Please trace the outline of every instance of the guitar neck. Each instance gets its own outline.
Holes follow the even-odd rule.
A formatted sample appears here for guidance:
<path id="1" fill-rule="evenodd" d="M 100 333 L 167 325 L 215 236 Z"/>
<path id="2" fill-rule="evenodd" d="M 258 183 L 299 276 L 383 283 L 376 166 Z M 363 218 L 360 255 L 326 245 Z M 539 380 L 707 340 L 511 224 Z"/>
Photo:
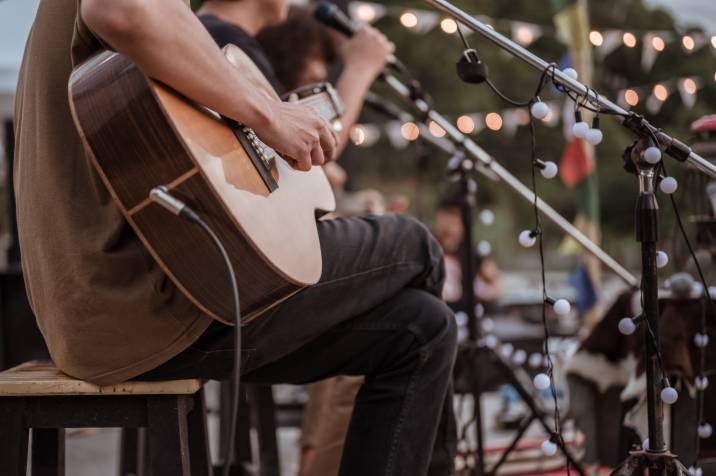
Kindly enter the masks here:
<path id="1" fill-rule="evenodd" d="M 310 106 L 324 119 L 329 122 L 333 121 L 340 118 L 340 111 L 336 110 L 336 106 L 334 100 L 329 93 L 324 91 L 298 100 L 299 104 Z"/>

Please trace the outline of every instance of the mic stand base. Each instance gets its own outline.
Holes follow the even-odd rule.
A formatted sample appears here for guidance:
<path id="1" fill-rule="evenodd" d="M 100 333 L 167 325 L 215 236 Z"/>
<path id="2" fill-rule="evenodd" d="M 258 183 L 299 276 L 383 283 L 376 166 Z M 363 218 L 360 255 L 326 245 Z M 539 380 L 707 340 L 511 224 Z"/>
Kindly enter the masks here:
<path id="1" fill-rule="evenodd" d="M 689 472 L 683 464 L 679 462 L 677 456 L 667 451 L 656 453 L 643 450 L 632 451 L 627 459 L 609 475 L 612 476 L 643 476 L 647 469 L 650 475 L 677 476 L 690 476 Z"/>
<path id="2" fill-rule="evenodd" d="M 449 175 L 457 175 L 461 192 L 460 208 L 464 237 L 465 252 L 461 254 L 462 287 L 467 317 L 468 337 L 458 353 L 455 375 L 463 374 L 466 393 L 473 397 L 473 419 L 475 426 L 475 437 L 477 445 L 475 458 L 476 462 L 475 468 L 470 468 L 468 474 L 478 476 L 493 476 L 517 445 L 532 422 L 537 420 L 548 434 L 552 433 L 547 414 L 528 390 L 531 384 L 530 378 L 522 368 L 503 358 L 489 348 L 478 344 L 482 336 L 482 330 L 475 309 L 474 278 L 475 251 L 473 235 L 475 196 L 477 185 L 472 175 L 475 170 L 475 161 L 466 156 L 462 150 L 458 150 L 448 162 Z M 478 364 L 486 361 L 485 357 L 500 369 L 500 373 L 505 376 L 521 397 L 530 410 L 530 416 L 524 421 L 512 442 L 493 467 L 487 470 L 485 464 L 484 426 L 481 404 L 481 396 L 484 388 Z M 567 462 L 580 476 L 585 476 L 584 470 L 576 461 L 566 447 L 558 443 L 560 449 L 564 455 Z"/>
<path id="3" fill-rule="evenodd" d="M 533 388 L 530 377 L 522 367 L 501 356 L 491 348 L 474 345 L 470 342 L 466 342 L 459 350 L 456 365 L 456 372 L 464 377 L 464 387 L 471 390 L 481 388 L 482 384 L 478 366 L 483 366 L 487 363 L 494 366 L 497 371 L 516 391 L 528 410 L 528 414 L 524 417 L 511 442 L 501 453 L 497 461 L 489 468 L 485 468 L 484 457 L 484 448 L 481 454 L 479 446 L 475 456 L 477 468 L 468 468 L 469 473 L 459 473 L 463 474 L 491 476 L 497 475 L 499 470 L 519 444 L 526 432 L 533 422 L 537 422 L 547 434 L 551 434 L 550 415 L 542 406 L 538 398 L 529 391 Z M 575 473 L 581 476 L 585 476 L 585 471 L 570 450 L 561 441 L 556 443 L 566 462 Z M 479 419 L 479 413 L 475 414 L 475 424 L 481 427 L 483 422 Z M 480 457 L 484 462 L 480 465 Z"/>

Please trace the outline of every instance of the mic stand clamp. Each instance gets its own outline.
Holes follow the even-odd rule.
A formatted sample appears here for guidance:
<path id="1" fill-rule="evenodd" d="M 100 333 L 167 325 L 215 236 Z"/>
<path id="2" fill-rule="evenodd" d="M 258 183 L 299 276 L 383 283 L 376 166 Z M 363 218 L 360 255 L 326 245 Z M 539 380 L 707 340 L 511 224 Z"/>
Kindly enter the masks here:
<path id="1" fill-rule="evenodd" d="M 639 190 L 635 213 L 636 239 L 641 245 L 642 267 L 641 290 L 646 329 L 644 333 L 645 345 L 645 367 L 647 394 L 648 436 L 648 447 L 630 452 L 629 457 L 612 472 L 610 476 L 642 476 L 648 468 L 650 476 L 689 475 L 688 470 L 678 461 L 677 456 L 666 449 L 663 430 L 664 408 L 660 397 L 662 380 L 659 355 L 659 323 L 658 278 L 656 259 L 656 248 L 659 237 L 658 205 L 655 192 L 658 162 L 651 163 L 644 159 L 644 149 L 649 144 L 648 139 L 643 139 L 627 149 L 624 156 L 627 163 L 630 158 L 634 166 L 626 169 L 635 170 L 638 178 Z"/>

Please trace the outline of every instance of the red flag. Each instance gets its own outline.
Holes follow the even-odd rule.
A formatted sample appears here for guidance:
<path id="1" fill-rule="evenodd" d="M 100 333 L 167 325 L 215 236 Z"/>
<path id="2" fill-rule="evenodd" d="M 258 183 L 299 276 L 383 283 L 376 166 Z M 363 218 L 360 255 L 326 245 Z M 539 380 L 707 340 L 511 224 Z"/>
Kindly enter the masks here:
<path id="1" fill-rule="evenodd" d="M 593 169 L 593 162 L 586 152 L 583 141 L 577 138 L 573 138 L 567 145 L 560 159 L 559 173 L 560 177 L 567 187 L 572 188 L 585 178 L 590 175 Z"/>

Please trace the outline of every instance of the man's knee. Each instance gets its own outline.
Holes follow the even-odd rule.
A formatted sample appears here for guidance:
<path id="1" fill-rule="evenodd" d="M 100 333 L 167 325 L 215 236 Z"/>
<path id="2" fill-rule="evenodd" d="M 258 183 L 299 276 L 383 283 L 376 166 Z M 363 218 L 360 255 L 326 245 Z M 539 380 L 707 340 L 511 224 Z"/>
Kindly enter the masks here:
<path id="1" fill-rule="evenodd" d="M 431 294 L 421 290 L 406 290 L 405 298 L 410 302 L 406 305 L 410 308 L 405 314 L 408 321 L 406 327 L 412 333 L 421 344 L 440 349 L 449 353 L 455 351 L 457 339 L 457 326 L 453 312 L 442 300 Z"/>

